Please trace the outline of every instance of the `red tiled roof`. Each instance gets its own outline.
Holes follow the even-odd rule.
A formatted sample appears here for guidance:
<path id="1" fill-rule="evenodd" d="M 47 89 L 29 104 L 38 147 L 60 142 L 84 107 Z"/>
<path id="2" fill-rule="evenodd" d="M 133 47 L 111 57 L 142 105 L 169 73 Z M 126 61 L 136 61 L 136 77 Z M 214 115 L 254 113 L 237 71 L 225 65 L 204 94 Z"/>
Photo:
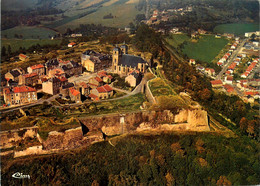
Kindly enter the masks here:
<path id="1" fill-rule="evenodd" d="M 96 88 L 99 93 L 110 92 L 114 90 L 110 87 L 110 86 L 106 84 L 106 85 L 99 87 Z"/>
<path id="2" fill-rule="evenodd" d="M 27 58 L 27 56 L 23 54 L 19 54 L 19 57 L 26 58 Z"/>
<path id="3" fill-rule="evenodd" d="M 246 92 L 243 94 L 248 95 L 258 95 L 258 93 L 256 92 Z"/>
<path id="4" fill-rule="evenodd" d="M 215 72 L 215 70 L 211 68 L 207 68 L 204 70 L 209 71 L 213 72 L 211 73 Z"/>
<path id="5" fill-rule="evenodd" d="M 22 75 L 26 78 L 33 77 L 39 75 L 36 73 L 29 73 L 31 74 L 28 74 Z"/>
<path id="6" fill-rule="evenodd" d="M 110 79 L 112 79 L 114 78 L 110 75 L 108 75 L 109 80 Z"/>
<path id="7" fill-rule="evenodd" d="M 225 74 L 231 74 L 231 72 L 230 71 L 226 71 Z"/>
<path id="8" fill-rule="evenodd" d="M 36 65 L 29 67 L 34 70 L 36 69 L 43 68 L 45 67 L 41 64 L 37 64 L 39 65 Z"/>
<path id="9" fill-rule="evenodd" d="M 87 95 L 91 98 L 97 99 L 99 97 L 97 96 L 93 94 L 92 94 Z"/>
<path id="10" fill-rule="evenodd" d="M 63 82 L 67 81 L 67 78 L 66 78 L 62 76 L 57 78 L 61 79 L 59 80 Z"/>
<path id="11" fill-rule="evenodd" d="M 36 89 L 26 86 L 23 86 L 19 87 L 14 87 L 13 91 L 15 92 L 13 93 L 17 93 L 30 92 L 36 92 Z"/>
<path id="12" fill-rule="evenodd" d="M 80 82 L 82 83 L 78 84 L 84 88 L 88 88 L 90 86 L 84 82 Z"/>
<path id="13" fill-rule="evenodd" d="M 212 83 L 210 84 L 215 85 L 219 85 L 224 83 L 220 80 L 214 80 L 210 82 Z"/>
<path id="14" fill-rule="evenodd" d="M 100 83 L 100 82 L 104 82 L 103 81 L 101 78 L 97 77 L 94 78 Z"/>
<path id="15" fill-rule="evenodd" d="M 76 45 L 76 43 L 74 42 L 72 42 L 67 45 Z"/>
<path id="16" fill-rule="evenodd" d="M 233 77 L 231 76 L 227 76 L 226 80 L 231 81 L 233 81 Z"/>
<path id="17" fill-rule="evenodd" d="M 107 73 L 104 71 L 100 71 L 102 72 L 98 72 L 97 75 L 101 77 L 106 76 L 107 76 Z"/>
<path id="18" fill-rule="evenodd" d="M 76 96 L 80 94 L 81 93 L 74 88 L 72 87 L 70 88 L 69 89 L 72 95 Z"/>

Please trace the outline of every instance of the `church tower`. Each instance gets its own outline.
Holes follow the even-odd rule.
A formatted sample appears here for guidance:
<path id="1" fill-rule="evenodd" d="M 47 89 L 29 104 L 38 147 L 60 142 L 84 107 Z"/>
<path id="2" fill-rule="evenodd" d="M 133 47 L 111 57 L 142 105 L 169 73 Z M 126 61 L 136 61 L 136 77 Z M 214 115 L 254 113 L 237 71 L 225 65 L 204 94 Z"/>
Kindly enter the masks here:
<path id="1" fill-rule="evenodd" d="M 128 46 L 124 44 L 125 45 L 123 45 L 120 47 L 123 54 L 128 54 Z"/>
<path id="2" fill-rule="evenodd" d="M 115 47 L 113 50 L 112 61 L 112 72 L 117 73 L 118 71 L 118 66 L 120 59 L 122 55 L 121 49 L 119 47 Z"/>

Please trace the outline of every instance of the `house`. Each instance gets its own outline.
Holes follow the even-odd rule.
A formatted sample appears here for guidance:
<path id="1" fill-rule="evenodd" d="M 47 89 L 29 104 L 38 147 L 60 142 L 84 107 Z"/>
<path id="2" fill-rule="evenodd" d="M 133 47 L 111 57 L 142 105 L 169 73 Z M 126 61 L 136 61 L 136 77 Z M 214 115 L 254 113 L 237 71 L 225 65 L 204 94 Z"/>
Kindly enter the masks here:
<path id="1" fill-rule="evenodd" d="M 76 43 L 74 42 L 72 42 L 68 44 L 68 47 L 72 47 L 76 46 Z"/>
<path id="2" fill-rule="evenodd" d="M 120 47 L 116 47 L 113 49 L 112 62 L 112 72 L 118 74 L 122 76 L 124 76 L 128 75 L 128 73 L 134 70 L 138 70 L 139 72 L 144 73 L 146 70 L 147 66 L 147 62 L 142 59 L 142 58 L 138 56 L 128 55 L 128 47 L 127 45 L 123 45 L 119 48 Z"/>
<path id="3" fill-rule="evenodd" d="M 36 73 L 31 73 L 27 74 L 21 75 L 19 77 L 19 85 L 26 85 L 33 86 L 37 84 L 39 79 L 39 75 Z"/>
<path id="4" fill-rule="evenodd" d="M 59 63 L 58 59 L 52 59 L 48 60 L 44 65 L 46 70 L 46 75 L 48 75 L 50 70 L 54 69 L 58 67 L 59 67 Z"/>
<path id="5" fill-rule="evenodd" d="M 24 104 L 29 103 L 37 101 L 37 93 L 36 89 L 26 86 L 20 86 L 16 87 L 4 88 L 3 92 L 4 96 L 4 100 L 7 105 L 9 105 Z"/>
<path id="6" fill-rule="evenodd" d="M 72 83 L 68 83 L 66 84 L 61 86 L 60 89 L 60 94 L 61 94 L 63 98 L 67 98 L 70 97 L 69 90 L 70 88 L 74 87 L 74 84 Z"/>
<path id="7" fill-rule="evenodd" d="M 90 93 L 90 89 L 91 89 L 89 85 L 87 83 L 83 82 L 82 82 L 78 84 L 80 85 L 79 86 L 81 90 L 81 94 L 85 96 L 89 95 Z"/>
<path id="8" fill-rule="evenodd" d="M 99 99 L 99 97 L 93 94 L 89 94 L 88 96 L 91 100 L 96 101 L 100 100 Z"/>
<path id="9" fill-rule="evenodd" d="M 219 88 L 223 86 L 223 82 L 220 80 L 215 80 L 211 81 L 211 84 L 213 88 Z"/>
<path id="10" fill-rule="evenodd" d="M 30 58 L 29 57 L 23 54 L 19 54 L 19 59 L 22 61 L 26 61 Z"/>
<path id="11" fill-rule="evenodd" d="M 93 77 L 89 79 L 89 83 L 87 83 L 91 85 L 89 86 L 93 85 L 96 85 L 98 87 L 103 85 L 104 83 L 102 79 L 98 77 Z"/>
<path id="12" fill-rule="evenodd" d="M 233 77 L 229 75 L 225 77 L 225 83 L 231 85 L 232 85 L 233 81 Z"/>
<path id="13" fill-rule="evenodd" d="M 228 84 L 224 85 L 223 86 L 227 92 L 227 93 L 231 94 L 235 94 L 235 90 L 234 87 Z"/>
<path id="14" fill-rule="evenodd" d="M 215 76 L 215 70 L 211 68 L 206 68 L 205 70 L 205 74 L 206 73 L 211 76 Z"/>
<path id="15" fill-rule="evenodd" d="M 128 76 L 125 78 L 125 82 L 128 82 L 129 83 L 131 87 L 135 87 L 141 82 L 142 78 L 142 76 L 140 72 L 136 70 L 131 72 L 130 72 Z"/>
<path id="16" fill-rule="evenodd" d="M 106 84 L 106 85 L 99 87 L 95 88 L 97 89 L 93 89 L 89 92 L 92 94 L 98 97 L 98 99 L 106 99 L 112 96 L 113 96 L 113 90 L 110 86 Z"/>
<path id="17" fill-rule="evenodd" d="M 70 76 L 78 75 L 82 74 L 82 65 L 78 63 L 71 60 L 72 61 L 66 61 L 58 60 L 59 62 L 59 66 L 65 73 L 67 78 L 68 77 L 72 77 Z"/>
<path id="18" fill-rule="evenodd" d="M 47 81 L 42 83 L 42 88 L 43 92 L 53 95 L 55 95 L 59 93 L 60 92 L 60 88 L 63 84 L 59 78 L 55 77 L 51 78 Z"/>
<path id="19" fill-rule="evenodd" d="M 72 87 L 70 88 L 69 89 L 69 95 L 72 101 L 79 102 L 81 101 L 81 96 L 80 92 L 73 87 Z"/>
<path id="20" fill-rule="evenodd" d="M 105 55 L 100 53 L 98 53 L 92 50 L 88 50 L 83 53 L 82 52 L 81 59 L 81 63 L 84 68 L 86 68 L 86 70 L 92 72 L 96 72 L 109 67 L 110 65 L 111 67 L 111 57 L 109 55 Z"/>
<path id="21" fill-rule="evenodd" d="M 50 78 L 55 77 L 65 77 L 66 76 L 64 71 L 63 70 L 59 68 L 57 68 L 50 70 L 48 73 L 48 75 Z"/>
<path id="22" fill-rule="evenodd" d="M 190 65 L 195 65 L 196 63 L 195 59 L 190 59 L 189 61 Z"/>
<path id="23" fill-rule="evenodd" d="M 27 68 L 27 72 L 30 74 L 31 73 L 36 73 L 40 76 L 46 75 L 45 74 L 45 69 L 44 65 L 40 64 L 36 65 L 34 65 Z"/>
<path id="24" fill-rule="evenodd" d="M 113 78 L 111 75 L 107 75 L 107 72 L 105 71 L 101 71 L 97 73 L 98 77 L 100 77 L 103 81 L 103 82 L 107 83 L 111 83 L 111 82 Z"/>
<path id="25" fill-rule="evenodd" d="M 24 74 L 24 70 L 23 70 L 20 68 L 16 68 L 14 69 L 13 69 L 5 74 L 5 78 L 8 82 L 11 78 L 12 81 L 18 82 L 19 80 L 19 76 L 23 74 Z"/>

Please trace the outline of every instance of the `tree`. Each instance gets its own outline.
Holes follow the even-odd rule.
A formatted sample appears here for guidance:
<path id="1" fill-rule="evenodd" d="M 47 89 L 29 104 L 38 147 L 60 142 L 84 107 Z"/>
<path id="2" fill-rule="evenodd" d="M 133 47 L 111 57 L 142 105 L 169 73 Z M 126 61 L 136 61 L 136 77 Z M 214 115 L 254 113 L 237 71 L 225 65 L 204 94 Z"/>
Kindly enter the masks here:
<path id="1" fill-rule="evenodd" d="M 1 52 L 1 56 L 3 56 L 1 57 L 6 56 L 6 50 L 5 46 L 3 46 Z"/>
<path id="2" fill-rule="evenodd" d="M 8 49 L 7 49 L 9 57 L 11 54 L 11 48 L 9 44 L 8 46 Z"/>
<path id="3" fill-rule="evenodd" d="M 217 186 L 230 186 L 233 184 L 224 176 L 220 176 L 219 180 L 217 182 Z"/>
<path id="4" fill-rule="evenodd" d="M 247 127 L 248 123 L 247 125 L 248 122 L 246 118 L 244 117 L 242 117 L 239 123 L 240 130 L 243 132 L 246 132 L 247 128 Z"/>

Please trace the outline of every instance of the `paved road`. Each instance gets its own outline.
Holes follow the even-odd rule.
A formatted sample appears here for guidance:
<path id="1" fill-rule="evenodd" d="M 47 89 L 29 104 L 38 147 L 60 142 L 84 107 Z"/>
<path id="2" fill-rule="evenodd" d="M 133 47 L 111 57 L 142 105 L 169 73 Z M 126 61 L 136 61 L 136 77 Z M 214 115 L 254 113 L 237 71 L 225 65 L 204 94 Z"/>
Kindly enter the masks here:
<path id="1" fill-rule="evenodd" d="M 224 64 L 224 66 L 220 72 L 216 77 L 216 80 L 219 80 L 223 78 L 223 74 L 227 71 L 228 68 L 237 56 L 238 53 L 245 43 L 247 39 L 245 39 L 241 42 L 243 43 L 240 43 L 238 48 L 233 53 L 226 64 L 225 66 Z"/>
<path id="2" fill-rule="evenodd" d="M 50 102 L 54 100 L 59 96 L 57 95 L 55 95 L 47 99 L 40 99 L 36 102 L 30 104 L 13 107 L 11 107 L 1 110 L 0 112 L 3 113 L 9 112 L 12 111 L 19 109 L 25 108 L 41 104 L 43 104 L 43 102 L 48 101 L 46 102 Z"/>

